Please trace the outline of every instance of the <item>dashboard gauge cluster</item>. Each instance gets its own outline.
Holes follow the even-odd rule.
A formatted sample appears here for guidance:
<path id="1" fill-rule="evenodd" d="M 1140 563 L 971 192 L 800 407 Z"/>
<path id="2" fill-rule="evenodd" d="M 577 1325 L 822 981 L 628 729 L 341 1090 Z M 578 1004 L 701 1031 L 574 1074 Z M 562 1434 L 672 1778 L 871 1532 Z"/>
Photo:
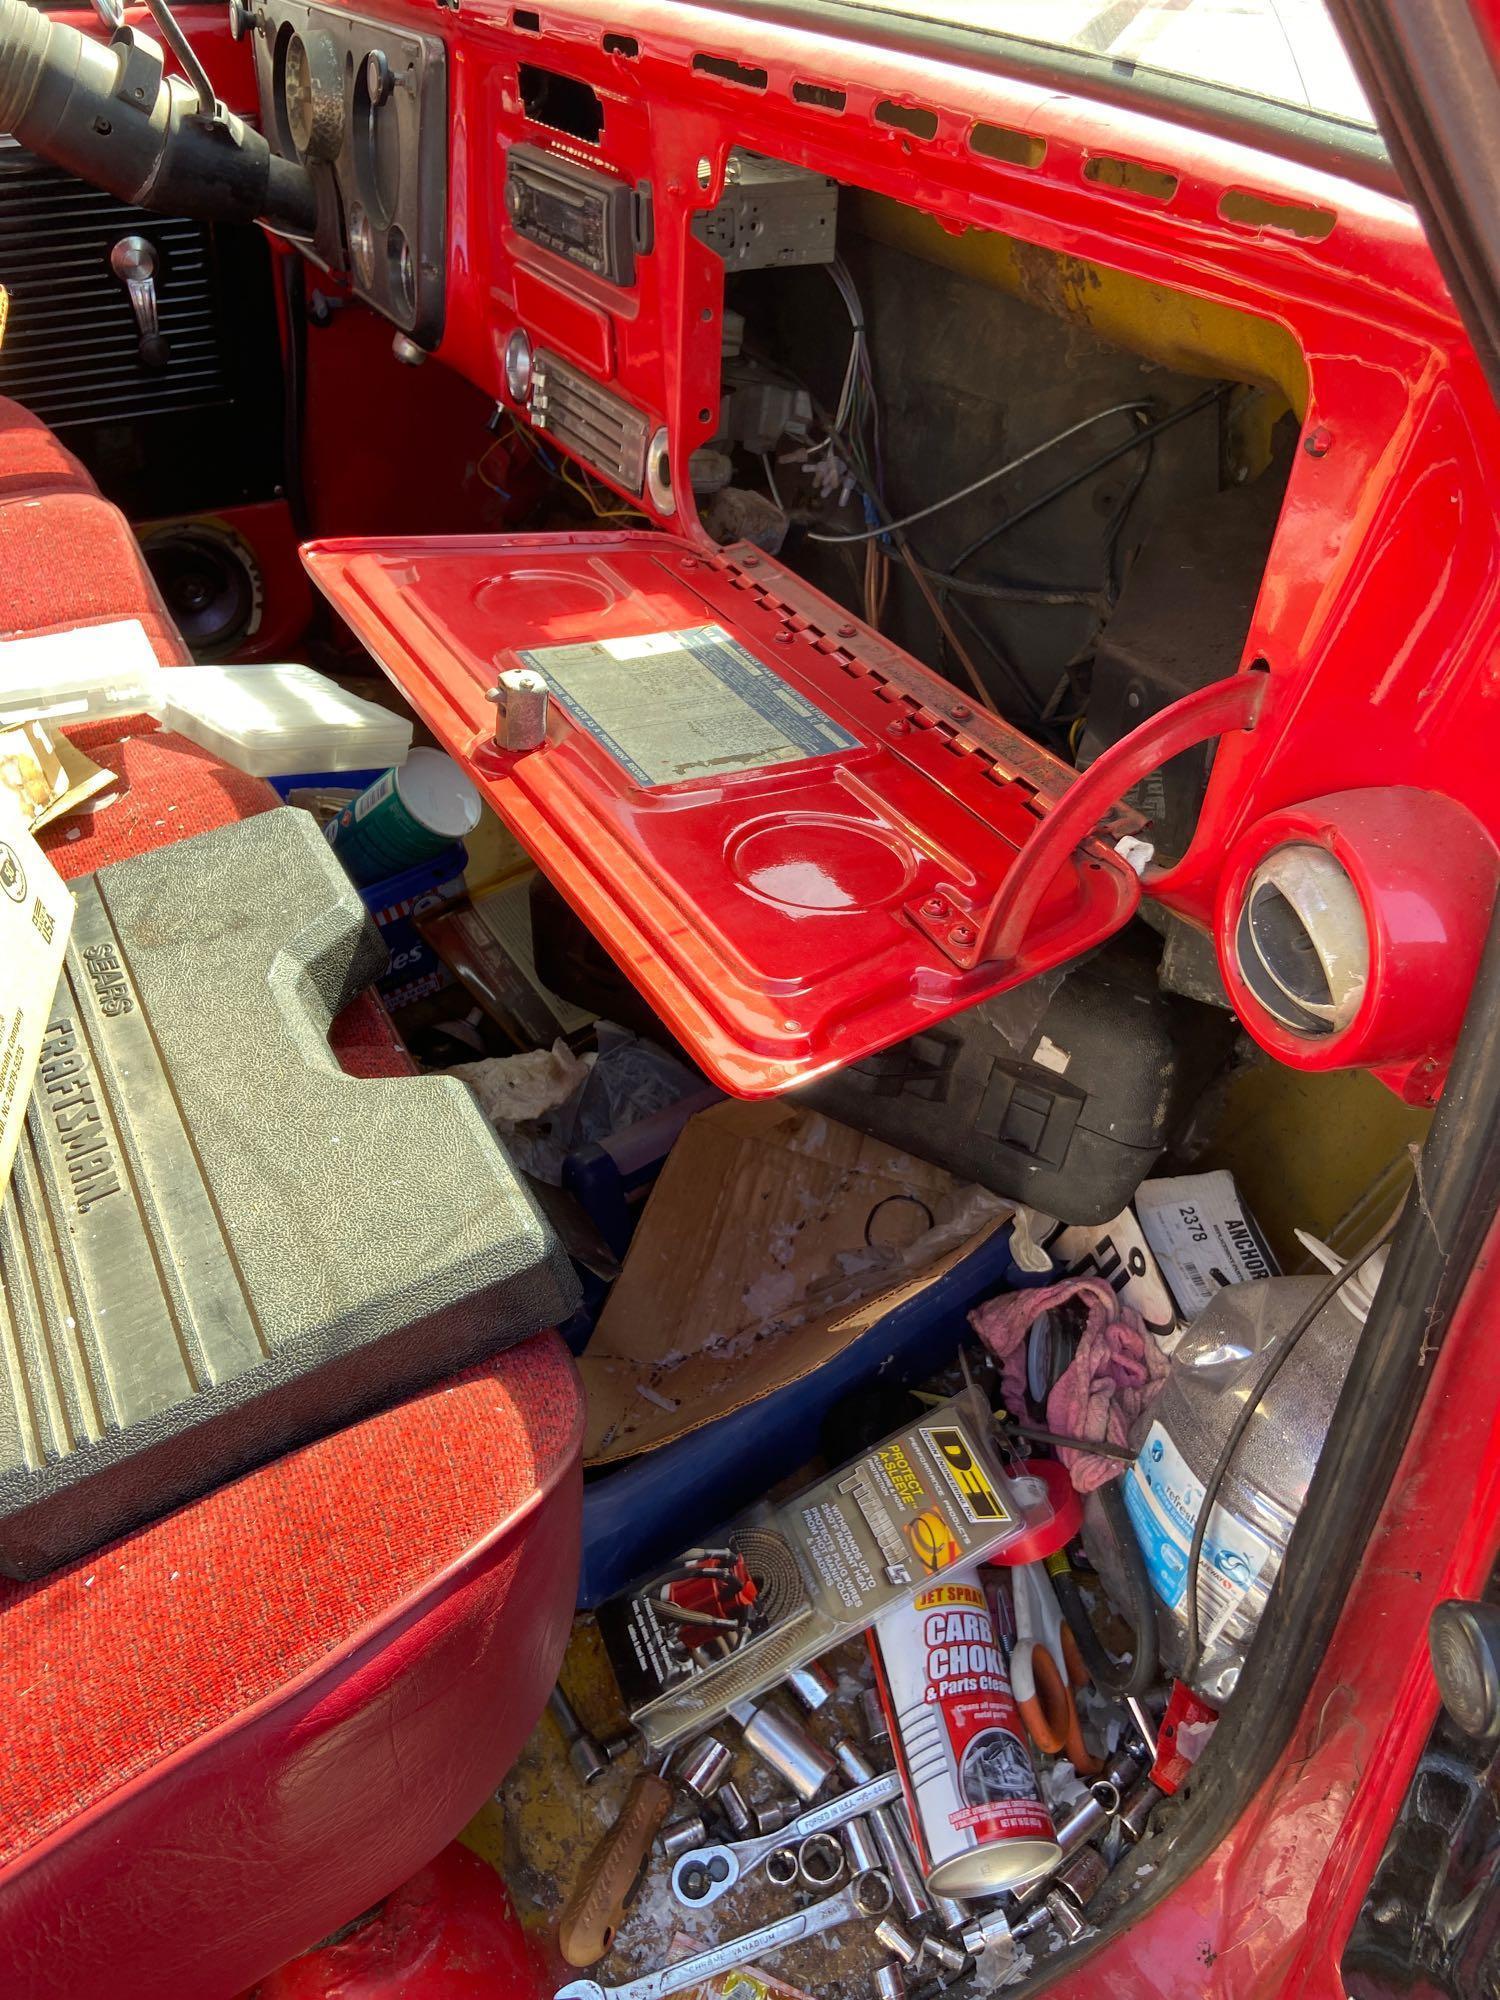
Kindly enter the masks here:
<path id="1" fill-rule="evenodd" d="M 447 155 L 447 56 L 440 37 L 398 30 L 392 23 L 289 0 L 271 0 L 256 13 L 255 60 L 264 127 L 278 153 L 309 165 L 319 189 L 319 219 L 311 253 L 324 267 L 347 275 L 358 294 L 420 345 L 434 347 L 442 332 L 446 259 Z"/>

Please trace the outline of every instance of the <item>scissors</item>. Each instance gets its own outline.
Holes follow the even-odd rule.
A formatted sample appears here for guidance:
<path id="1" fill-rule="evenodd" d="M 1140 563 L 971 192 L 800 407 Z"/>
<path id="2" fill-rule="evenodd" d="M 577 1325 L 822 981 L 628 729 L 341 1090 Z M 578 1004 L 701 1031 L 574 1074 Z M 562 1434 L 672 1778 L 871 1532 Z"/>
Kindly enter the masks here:
<path id="1" fill-rule="evenodd" d="M 1008 1571 L 1012 1586 L 1016 1636 L 1010 1663 L 1012 1686 L 1021 1715 L 1037 1749 L 1047 1755 L 1065 1754 L 1081 1777 L 1095 1776 L 1103 1766 L 1085 1747 L 1074 1691 L 1090 1680 L 1071 1630 L 1065 1625 L 1050 1578 L 1041 1561 L 1014 1566 Z"/>

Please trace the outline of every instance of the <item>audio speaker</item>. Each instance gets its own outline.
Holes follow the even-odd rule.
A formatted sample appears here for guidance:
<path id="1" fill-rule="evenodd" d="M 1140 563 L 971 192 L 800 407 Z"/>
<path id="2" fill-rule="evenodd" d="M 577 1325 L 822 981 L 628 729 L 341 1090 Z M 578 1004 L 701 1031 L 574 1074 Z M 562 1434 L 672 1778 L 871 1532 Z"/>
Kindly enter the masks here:
<path id="1" fill-rule="evenodd" d="M 231 658 L 251 640 L 261 625 L 264 606 L 264 580 L 251 546 L 231 528 L 205 517 L 162 526 L 141 537 L 146 561 L 171 614 L 196 660 L 219 661 Z"/>
<path id="2" fill-rule="evenodd" d="M 285 502 L 277 501 L 145 523 L 136 529 L 146 561 L 169 610 L 194 657 L 203 662 L 289 659 L 311 616 L 311 593 L 300 561 L 296 534 Z"/>

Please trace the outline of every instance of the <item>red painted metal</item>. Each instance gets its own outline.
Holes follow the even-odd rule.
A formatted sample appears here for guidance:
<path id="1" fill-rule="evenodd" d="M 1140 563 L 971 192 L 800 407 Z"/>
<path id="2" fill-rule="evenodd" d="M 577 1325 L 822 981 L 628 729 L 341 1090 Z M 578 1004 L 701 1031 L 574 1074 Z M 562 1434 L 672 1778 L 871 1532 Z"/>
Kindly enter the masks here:
<path id="1" fill-rule="evenodd" d="M 1126 921 L 1139 899 L 1135 875 L 1106 842 L 1090 837 L 1109 800 L 1076 821 L 1029 894 L 1035 917 L 1006 963 L 955 967 L 950 949 L 972 941 L 1024 853 L 1071 794 L 1069 769 L 994 717 L 979 724 L 946 683 L 750 548 L 719 555 L 667 534 L 615 534 L 313 543 L 304 553 L 311 575 L 710 1076 L 739 1095 L 768 1095 L 866 1055 L 1098 943 Z M 520 757 L 497 753 L 488 690 L 523 648 L 718 625 L 855 738 L 855 748 L 648 790 L 554 701 L 547 744 Z M 947 912 L 943 950 L 910 921 L 910 912 Z"/>
<path id="2" fill-rule="evenodd" d="M 1244 658 L 1264 661 L 1278 698 L 1264 726 L 1224 741 L 1215 759 L 1198 840 L 1152 894 L 1199 925 L 1211 924 L 1225 855 L 1248 827 L 1274 809 L 1327 793 L 1393 783 L 1444 793 L 1500 833 L 1500 682 L 1489 670 L 1500 600 L 1500 422 L 1419 227 L 1406 205 L 1275 154 L 935 56 L 895 55 L 851 37 L 662 0 L 642 0 L 629 13 L 633 58 L 603 48 L 618 11 L 589 0 L 551 0 L 536 10 L 540 32 L 515 27 L 497 0 L 473 0 L 456 19 L 422 20 L 450 40 L 454 121 L 449 315 L 442 354 L 502 400 L 501 353 L 513 328 L 560 339 L 583 301 L 613 319 L 612 385 L 672 432 L 675 493 L 688 496 L 687 458 L 716 422 L 723 269 L 687 225 L 716 198 L 728 146 L 745 145 L 928 210 L 954 229 L 990 229 L 1283 325 L 1303 349 L 1311 390 L 1307 421 L 1324 449 L 1298 453 Z M 633 288 L 617 294 L 516 238 L 505 215 L 496 151 L 522 135 L 654 187 L 656 243 Z M 519 62 L 544 62 L 592 84 L 605 103 L 604 133 L 597 149 L 551 133 L 525 118 L 516 80 Z M 1336 212 L 1336 227 L 1320 242 L 1224 218 L 1218 204 L 1230 188 Z M 1082 172 L 1098 154 L 1146 162 L 1178 177 L 1170 200 L 1146 203 Z M 976 120 L 1045 142 L 1045 158 L 1030 167 L 978 155 L 970 142 Z M 880 120 L 878 106 L 891 101 L 930 108 L 937 124 L 930 142 Z M 728 56 L 766 80 L 755 89 L 694 69 L 697 54 Z M 843 94 L 839 112 L 796 101 L 792 85 L 811 81 Z"/>
<path id="3" fill-rule="evenodd" d="M 546 1980 L 540 1952 L 518 1921 L 502 1878 L 482 1858 L 454 1842 L 354 1927 L 292 1961 L 260 1982 L 244 2000 L 547 2000 L 553 1985 Z"/>
<path id="4" fill-rule="evenodd" d="M 1076 843 L 1082 841 L 1135 784 L 1178 753 L 1236 729 L 1254 729 L 1263 712 L 1270 684 L 1264 675 L 1240 675 L 1208 686 L 1169 705 L 1111 746 L 1070 787 L 1064 802 L 1046 819 L 1022 852 L 990 912 L 973 949 L 975 962 L 1010 963 L 1021 948 L 1051 881 Z"/>
<path id="5" fill-rule="evenodd" d="M 1391 1085 L 1414 1102 L 1430 1102 L 1438 1096 L 1486 935 L 1500 873 L 1500 856 L 1490 835 L 1464 808 L 1443 797 L 1393 785 L 1318 799 L 1266 816 L 1241 839 L 1228 859 L 1221 887 L 1216 937 L 1221 973 L 1237 1012 L 1254 1038 L 1276 1057 L 1310 1071 L 1362 1065 L 1388 1071 Z M 1366 997 L 1354 1019 L 1338 1033 L 1313 1041 L 1291 1034 L 1259 1005 L 1241 977 L 1234 934 L 1249 876 L 1274 847 L 1303 842 L 1329 850 L 1345 867 L 1361 899 L 1370 935 L 1370 964 Z"/>
<path id="6" fill-rule="evenodd" d="M 679 530 L 696 537 L 686 461 L 717 423 L 723 267 L 689 227 L 716 200 L 731 144 L 763 151 L 924 209 L 954 229 L 987 229 L 1281 325 L 1302 348 L 1310 387 L 1306 434 L 1319 450 L 1298 452 L 1244 658 L 1264 661 L 1278 697 L 1265 725 L 1221 744 L 1192 849 L 1149 893 L 1206 929 L 1219 902 L 1225 856 L 1269 812 L 1332 792 L 1395 784 L 1446 795 L 1500 837 L 1500 679 L 1491 670 L 1500 601 L 1500 420 L 1421 230 L 1407 205 L 1267 151 L 934 55 L 896 54 L 838 33 L 668 0 L 638 0 L 622 53 L 618 10 L 599 0 L 555 0 L 517 15 L 499 0 L 470 0 L 451 13 L 407 0 L 375 0 L 375 8 L 447 40 L 452 130 L 448 309 L 441 358 L 488 397 L 505 401 L 502 350 L 516 326 L 589 362 L 670 434 Z M 359 336 L 310 334 L 309 488 L 317 533 L 471 526 L 475 451 L 442 457 L 483 406 L 406 414 L 441 371 L 391 371 L 378 322 Z M 503 205 L 503 149 L 520 138 L 652 185 L 655 244 L 628 289 L 605 285 L 515 235 Z M 528 120 L 518 91 L 520 63 L 545 63 L 592 85 L 604 104 L 604 133 L 595 148 Z M 1318 241 L 1220 214 L 1230 188 L 1336 214 L 1333 231 Z M 1144 201 L 1083 171 L 1099 154 L 1147 163 L 1177 178 L 1168 200 Z M 230 100 L 246 109 L 245 49 L 224 39 L 223 13 L 189 10 Z M 399 373 L 401 419 L 421 427 L 425 451 L 388 457 L 371 444 Z M 1046 146 L 1038 164 L 1017 165 L 974 150 L 975 123 L 1008 128 Z M 937 129 L 928 141 L 881 119 L 890 102 L 930 109 Z M 763 85 L 751 88 L 694 67 L 700 54 L 732 58 Z M 807 82 L 834 89 L 838 111 L 793 96 Z M 348 327 L 369 317 L 350 305 L 338 317 Z"/>

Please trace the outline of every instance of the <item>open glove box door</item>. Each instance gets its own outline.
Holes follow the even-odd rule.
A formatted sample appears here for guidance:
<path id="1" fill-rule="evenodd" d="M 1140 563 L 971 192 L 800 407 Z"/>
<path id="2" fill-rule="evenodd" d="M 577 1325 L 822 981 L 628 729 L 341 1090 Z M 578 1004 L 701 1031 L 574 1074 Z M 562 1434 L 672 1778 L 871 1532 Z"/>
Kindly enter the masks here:
<path id="1" fill-rule="evenodd" d="M 858 1060 L 1094 946 L 1127 921 L 1139 898 L 1138 879 L 1110 841 L 1139 822 L 1122 815 L 1029 869 L 1034 906 L 1014 942 L 995 954 L 1019 857 L 1037 837 L 1078 774 L 750 546 L 715 553 L 668 534 L 632 533 L 320 541 L 302 552 L 314 581 L 708 1075 L 739 1096 L 772 1095 Z M 515 668 L 540 672 L 548 687 L 545 741 L 524 752 L 500 747 L 506 716 L 490 693 Z"/>

